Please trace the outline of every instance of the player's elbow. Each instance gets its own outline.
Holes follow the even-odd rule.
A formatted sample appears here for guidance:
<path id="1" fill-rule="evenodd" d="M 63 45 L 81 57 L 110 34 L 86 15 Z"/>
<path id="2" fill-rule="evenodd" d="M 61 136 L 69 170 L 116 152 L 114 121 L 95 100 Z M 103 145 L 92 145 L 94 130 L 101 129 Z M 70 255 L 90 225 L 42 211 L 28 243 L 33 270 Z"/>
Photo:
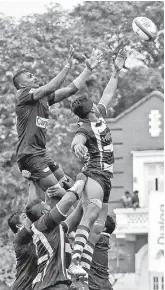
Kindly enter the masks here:
<path id="1" fill-rule="evenodd" d="M 49 91 L 46 86 L 42 86 L 36 90 L 35 91 L 33 95 L 34 100 L 38 100 L 44 97 L 48 94 L 52 92 L 49 92 Z"/>

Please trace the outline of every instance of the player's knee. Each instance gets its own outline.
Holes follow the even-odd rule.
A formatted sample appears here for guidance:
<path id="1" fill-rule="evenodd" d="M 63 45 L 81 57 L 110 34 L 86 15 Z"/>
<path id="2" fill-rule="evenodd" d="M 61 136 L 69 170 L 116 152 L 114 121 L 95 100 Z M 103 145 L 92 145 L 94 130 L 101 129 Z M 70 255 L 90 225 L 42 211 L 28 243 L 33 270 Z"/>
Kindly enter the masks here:
<path id="1" fill-rule="evenodd" d="M 85 216 L 92 222 L 93 222 L 97 219 L 100 212 L 102 206 L 102 202 L 100 200 L 96 199 L 89 199 L 91 200 L 87 200 L 89 201 L 83 204 L 84 212 Z"/>

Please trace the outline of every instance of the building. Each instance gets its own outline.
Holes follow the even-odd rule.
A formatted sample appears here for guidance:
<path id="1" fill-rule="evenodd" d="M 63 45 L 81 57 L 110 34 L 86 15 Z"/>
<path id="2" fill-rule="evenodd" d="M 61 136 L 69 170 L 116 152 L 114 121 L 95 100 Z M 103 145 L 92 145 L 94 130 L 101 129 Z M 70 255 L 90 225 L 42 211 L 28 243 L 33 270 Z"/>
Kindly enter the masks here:
<path id="1" fill-rule="evenodd" d="M 164 110 L 164 99 L 162 93 L 155 91 L 143 98 L 114 119 L 107 120 L 111 129 L 114 145 L 115 158 L 114 175 L 112 182 L 112 192 L 109 204 L 109 212 L 115 211 L 117 226 L 115 233 L 119 250 L 125 254 L 120 255 L 116 263 L 117 271 L 115 272 L 130 273 L 127 280 L 128 275 L 123 275 L 122 282 L 116 284 L 114 290 L 164 290 L 164 284 L 163 270 L 164 250 L 164 205 L 163 201 L 164 179 Z M 139 195 L 140 207 L 135 210 L 132 208 L 122 208 L 121 198 L 126 190 L 132 192 L 138 189 Z M 110 263 L 115 263 L 111 259 Z"/>

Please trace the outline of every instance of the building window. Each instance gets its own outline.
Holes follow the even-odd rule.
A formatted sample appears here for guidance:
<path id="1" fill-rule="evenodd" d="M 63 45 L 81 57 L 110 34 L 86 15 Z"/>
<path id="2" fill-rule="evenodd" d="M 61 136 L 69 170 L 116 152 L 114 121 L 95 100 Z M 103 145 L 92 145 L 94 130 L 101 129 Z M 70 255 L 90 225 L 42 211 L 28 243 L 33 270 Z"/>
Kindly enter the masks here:
<path id="1" fill-rule="evenodd" d="M 160 289 L 164 290 L 164 276 L 162 276 L 161 282 L 162 286 L 161 284 L 162 288 Z"/>
<path id="2" fill-rule="evenodd" d="M 152 290 L 164 290 L 164 276 L 160 276 L 162 275 L 158 276 L 153 276 L 152 281 Z"/>
<path id="3" fill-rule="evenodd" d="M 158 277 L 153 277 L 153 290 L 159 290 L 159 281 Z"/>

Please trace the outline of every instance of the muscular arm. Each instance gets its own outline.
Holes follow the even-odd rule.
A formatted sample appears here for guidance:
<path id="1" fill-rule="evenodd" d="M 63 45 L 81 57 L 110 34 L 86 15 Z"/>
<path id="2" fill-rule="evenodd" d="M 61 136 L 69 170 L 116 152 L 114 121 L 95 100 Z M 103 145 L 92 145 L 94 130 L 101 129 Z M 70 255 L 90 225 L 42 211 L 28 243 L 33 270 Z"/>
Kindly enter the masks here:
<path id="1" fill-rule="evenodd" d="M 78 88 L 73 84 L 75 83 L 71 83 L 68 87 L 64 88 L 62 88 L 58 90 L 54 93 L 53 98 L 52 96 L 49 100 L 49 105 L 52 105 L 61 101 L 69 97 L 74 94 L 78 91 Z"/>
<path id="2" fill-rule="evenodd" d="M 80 200 L 77 206 L 74 211 L 70 214 L 62 224 L 65 231 L 65 232 L 69 233 L 75 230 L 78 225 L 80 222 L 82 217 L 83 211 L 82 204 L 82 200 Z"/>
<path id="3" fill-rule="evenodd" d="M 77 180 L 74 185 L 70 188 L 70 191 L 67 191 L 65 195 L 63 197 L 53 208 L 49 213 L 39 219 L 41 221 L 37 222 L 36 223 L 37 229 L 42 232 L 49 232 L 53 230 L 56 226 L 66 219 L 66 215 L 71 207 L 77 200 L 77 196 L 81 196 L 80 195 L 84 187 L 86 181 L 86 177 L 84 175 L 84 179 L 83 181 L 81 176 L 81 180 Z M 75 193 L 76 191 L 76 195 Z"/>
<path id="4" fill-rule="evenodd" d="M 91 70 L 90 70 L 86 67 L 83 71 L 70 85 L 65 88 L 62 88 L 58 90 L 55 92 L 53 97 L 50 97 L 49 101 L 49 105 L 54 105 L 52 104 L 57 103 L 69 97 L 74 94 L 82 88 L 85 84 L 92 72 Z"/>
<path id="5" fill-rule="evenodd" d="M 54 78 L 47 84 L 43 86 L 42 86 L 35 90 L 33 94 L 33 98 L 34 100 L 38 100 L 43 98 L 49 94 L 55 91 L 60 88 L 60 87 L 64 81 L 68 73 L 70 66 L 71 65 L 66 65 L 58 75 Z"/>
<path id="6" fill-rule="evenodd" d="M 112 73 L 111 77 L 105 89 L 104 90 L 103 94 L 99 102 L 100 105 L 101 103 L 104 107 L 108 107 L 111 100 L 114 95 L 115 92 L 117 87 L 118 81 L 118 79 L 119 71 L 114 68 L 114 69 Z"/>

